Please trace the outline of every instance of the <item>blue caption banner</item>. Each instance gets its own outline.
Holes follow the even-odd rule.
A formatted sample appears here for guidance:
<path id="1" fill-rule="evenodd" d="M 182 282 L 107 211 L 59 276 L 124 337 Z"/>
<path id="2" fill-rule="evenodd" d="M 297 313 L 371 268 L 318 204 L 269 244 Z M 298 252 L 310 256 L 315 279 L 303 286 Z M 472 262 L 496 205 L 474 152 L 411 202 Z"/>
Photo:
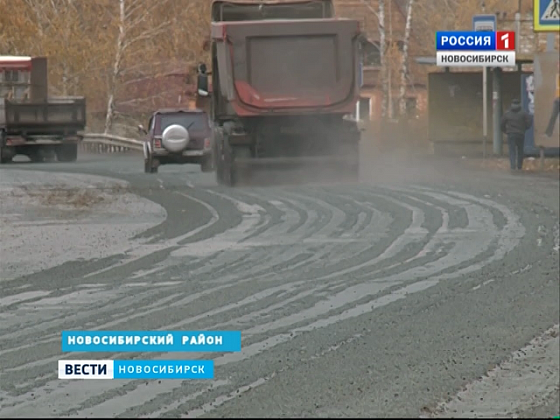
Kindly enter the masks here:
<path id="1" fill-rule="evenodd" d="M 58 365 L 58 375 L 59 379 L 79 379 L 83 380 L 102 379 L 214 379 L 214 361 L 208 360 L 95 360 L 59 360 Z"/>
<path id="2" fill-rule="evenodd" d="M 237 352 L 241 351 L 241 331 L 236 331 L 62 331 L 62 352 Z"/>
<path id="3" fill-rule="evenodd" d="M 214 379 L 214 362 L 202 360 L 198 361 L 166 360 L 159 361 L 119 360 L 114 360 L 113 373 L 113 379 Z"/>
<path id="4" fill-rule="evenodd" d="M 436 50 L 441 51 L 489 51 L 496 50 L 496 32 L 490 32 L 458 31 L 438 31 L 436 34 Z"/>

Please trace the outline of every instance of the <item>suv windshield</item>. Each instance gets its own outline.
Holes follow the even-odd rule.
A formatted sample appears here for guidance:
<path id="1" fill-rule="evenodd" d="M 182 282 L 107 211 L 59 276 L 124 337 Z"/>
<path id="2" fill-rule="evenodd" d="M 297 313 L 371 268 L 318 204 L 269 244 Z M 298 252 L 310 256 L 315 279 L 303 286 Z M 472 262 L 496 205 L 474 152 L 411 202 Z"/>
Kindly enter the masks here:
<path id="1" fill-rule="evenodd" d="M 160 132 L 162 133 L 168 127 L 175 124 L 180 125 L 190 130 L 195 131 L 204 131 L 209 129 L 208 120 L 206 114 L 200 113 L 195 114 L 183 113 L 179 113 L 177 114 L 165 114 L 160 116 Z"/>

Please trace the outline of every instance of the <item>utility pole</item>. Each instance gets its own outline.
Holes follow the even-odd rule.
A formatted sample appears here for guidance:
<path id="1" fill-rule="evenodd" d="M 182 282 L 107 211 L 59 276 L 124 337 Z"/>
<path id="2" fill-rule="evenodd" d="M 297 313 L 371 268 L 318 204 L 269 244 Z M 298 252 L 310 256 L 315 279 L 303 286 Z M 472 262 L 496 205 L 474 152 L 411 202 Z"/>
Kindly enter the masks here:
<path id="1" fill-rule="evenodd" d="M 393 88 L 392 81 L 392 66 L 388 66 L 388 76 L 389 90 L 388 94 L 389 98 L 388 97 L 389 109 L 389 118 L 392 119 L 393 117 L 393 103 L 392 86 Z M 390 41 L 391 51 L 394 44 L 393 40 L 392 27 L 392 4 L 393 0 L 389 0 L 389 37 Z"/>
<path id="2" fill-rule="evenodd" d="M 483 142 L 483 159 L 487 158 L 486 157 L 486 153 L 488 134 L 488 91 L 487 93 L 488 87 L 488 71 L 487 67 L 483 67 L 482 71 L 483 81 Z M 482 12 L 484 13 L 486 12 L 485 8 L 485 4 L 484 0 L 483 0 L 481 4 Z"/>

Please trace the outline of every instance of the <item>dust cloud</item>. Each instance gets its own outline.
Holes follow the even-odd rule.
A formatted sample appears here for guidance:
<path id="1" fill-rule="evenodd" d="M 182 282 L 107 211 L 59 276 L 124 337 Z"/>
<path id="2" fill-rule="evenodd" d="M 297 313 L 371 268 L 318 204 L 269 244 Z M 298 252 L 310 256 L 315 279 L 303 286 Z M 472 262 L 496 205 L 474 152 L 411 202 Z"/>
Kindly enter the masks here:
<path id="1" fill-rule="evenodd" d="M 439 157 L 436 159 L 428 142 L 423 139 L 423 135 L 403 133 L 401 128 L 385 128 L 382 134 L 379 129 L 368 127 L 362 134 L 359 151 L 360 171 L 357 179 L 345 163 L 325 161 L 307 165 L 296 166 L 292 165 L 280 168 L 272 167 L 254 167 L 249 170 L 241 170 L 237 187 L 264 186 L 334 185 L 342 184 L 353 185 L 360 183 L 409 183 L 421 180 L 428 182 L 441 178 L 441 172 L 436 168 L 443 162 L 449 162 L 453 159 Z M 412 132 L 418 128 L 412 127 Z"/>
<path id="2" fill-rule="evenodd" d="M 239 181 L 236 187 L 265 186 L 337 185 L 342 184 L 349 185 L 364 184 L 397 184 L 406 185 L 423 183 L 430 184 L 448 181 L 461 170 L 461 177 L 467 177 L 474 180 L 479 178 L 482 170 L 497 170 L 509 175 L 509 161 L 508 157 L 482 159 L 481 153 L 464 156 L 462 150 L 451 149 L 444 153 L 434 154 L 433 147 L 426 137 L 425 127 L 414 123 L 404 129 L 396 124 L 390 124 L 382 130 L 371 123 L 362 134 L 359 154 L 360 162 L 359 179 L 354 178 L 343 164 L 324 161 L 313 165 L 282 167 L 260 167 L 241 171 Z M 524 164 L 524 173 L 543 172 L 559 176 L 560 167 L 559 158 L 549 158 L 545 160 L 544 170 L 540 169 L 539 158 L 526 157 Z"/>
<path id="3" fill-rule="evenodd" d="M 360 154 L 360 181 L 370 183 L 409 183 L 421 180 L 430 181 L 440 177 L 428 142 L 421 139 L 421 134 L 409 132 L 405 132 L 397 127 L 389 127 L 382 130 L 371 127 L 363 133 Z"/>

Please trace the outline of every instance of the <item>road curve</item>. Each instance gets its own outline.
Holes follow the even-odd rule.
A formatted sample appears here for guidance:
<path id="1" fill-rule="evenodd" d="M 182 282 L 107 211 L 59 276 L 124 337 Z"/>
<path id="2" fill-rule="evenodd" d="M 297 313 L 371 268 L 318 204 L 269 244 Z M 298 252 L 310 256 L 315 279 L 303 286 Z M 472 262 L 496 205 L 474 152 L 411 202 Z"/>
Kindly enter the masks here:
<path id="1" fill-rule="evenodd" d="M 161 167 L 159 174 L 144 174 L 138 157 L 85 157 L 75 164 L 8 165 L 1 170 L 23 169 L 102 175 L 129 182 L 129 191 L 161 205 L 167 212 L 166 220 L 136 236 L 128 246 L 108 257 L 84 261 L 77 258 L 33 274 L 3 279 L 0 305 L 1 417 L 69 416 L 74 417 L 374 416 L 418 416 L 423 410 L 452 395 L 559 320 L 558 179 L 462 169 L 456 162 L 415 159 L 388 159 L 368 162 L 359 185 L 310 184 L 229 189 L 216 186 L 211 175 L 186 166 Z M 215 381 L 58 381 L 56 360 L 69 357 L 60 353 L 60 331 L 70 329 L 153 330 L 242 330 L 243 351 L 235 354 L 136 354 L 129 357 L 159 359 L 214 358 Z M 79 354 L 79 359 L 116 358 L 116 354 Z"/>

